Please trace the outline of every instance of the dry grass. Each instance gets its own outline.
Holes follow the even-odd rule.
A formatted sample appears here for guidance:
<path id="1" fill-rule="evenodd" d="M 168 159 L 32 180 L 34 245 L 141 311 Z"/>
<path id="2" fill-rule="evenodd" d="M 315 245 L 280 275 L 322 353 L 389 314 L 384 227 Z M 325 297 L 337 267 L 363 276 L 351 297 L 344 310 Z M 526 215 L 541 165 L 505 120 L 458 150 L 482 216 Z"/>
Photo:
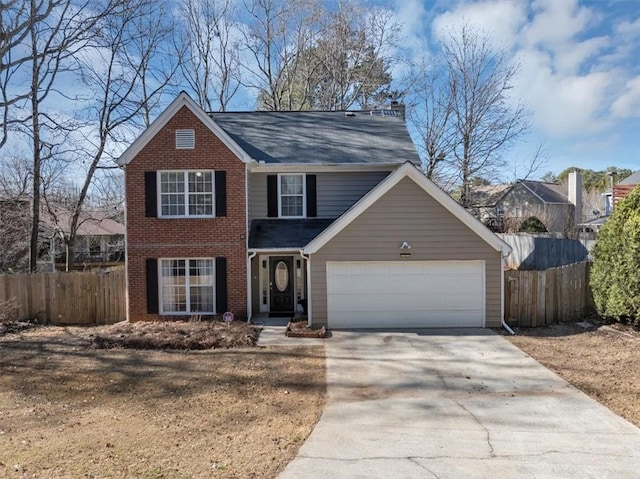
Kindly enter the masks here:
<path id="1" fill-rule="evenodd" d="M 151 351 L 117 349 L 99 350 L 92 347 L 90 335 L 99 332 L 98 328 L 44 327 L 0 337 L 0 477 L 15 478 L 260 478 L 275 477 L 294 456 L 319 418 L 324 403 L 325 391 L 324 355 L 322 347 L 286 348 L 247 348 L 200 351 Z"/>
<path id="2" fill-rule="evenodd" d="M 567 323 L 541 328 L 519 329 L 516 336 L 506 336 L 510 341 L 531 356 L 586 393 L 640 428 L 640 332 L 620 325 L 609 327 L 594 319 L 594 325 L 586 330 L 575 323 Z"/>

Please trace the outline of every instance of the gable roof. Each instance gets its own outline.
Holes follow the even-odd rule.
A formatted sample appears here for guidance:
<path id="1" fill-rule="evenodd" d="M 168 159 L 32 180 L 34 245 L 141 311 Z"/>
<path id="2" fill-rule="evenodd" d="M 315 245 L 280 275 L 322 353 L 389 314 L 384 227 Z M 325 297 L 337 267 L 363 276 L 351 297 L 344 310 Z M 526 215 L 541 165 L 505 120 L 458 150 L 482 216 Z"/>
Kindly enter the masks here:
<path id="1" fill-rule="evenodd" d="M 531 180 L 518 180 L 518 183 L 523 185 L 527 189 L 536 196 L 544 203 L 555 203 L 570 204 L 567 195 L 566 187 L 558 184 Z"/>
<path id="2" fill-rule="evenodd" d="M 420 165 L 420 160 L 403 119 L 399 116 L 373 115 L 369 111 L 355 112 L 333 111 L 297 111 L 293 112 L 230 112 L 210 113 L 211 118 L 254 160 L 271 164 L 401 164 L 407 161 Z"/>
<path id="3" fill-rule="evenodd" d="M 511 247 L 487 228 L 447 194 L 431 181 L 413 164 L 406 162 L 394 171 L 356 203 L 346 212 L 308 244 L 304 249 L 304 254 L 311 254 L 315 253 L 364 212 L 373 204 L 404 178 L 410 178 L 428 194 L 487 243 L 496 250 L 506 255 L 511 251 Z"/>
<path id="4" fill-rule="evenodd" d="M 618 185 L 635 185 L 640 184 L 640 169 L 632 174 L 628 177 L 618 183 Z"/>
<path id="5" fill-rule="evenodd" d="M 497 203 L 513 186 L 512 184 L 499 184 L 497 185 L 485 185 L 474 187 L 469 191 L 468 198 L 470 207 L 494 207 Z"/>
<path id="6" fill-rule="evenodd" d="M 128 164 L 155 136 L 171 119 L 181 108 L 186 107 L 241 160 L 244 162 L 250 162 L 251 158 L 232 138 L 209 117 L 204 110 L 191 99 L 187 93 L 183 91 L 176 98 L 163 112 L 159 117 L 155 119 L 147 129 L 127 148 L 117 160 L 117 163 L 121 166 Z"/>

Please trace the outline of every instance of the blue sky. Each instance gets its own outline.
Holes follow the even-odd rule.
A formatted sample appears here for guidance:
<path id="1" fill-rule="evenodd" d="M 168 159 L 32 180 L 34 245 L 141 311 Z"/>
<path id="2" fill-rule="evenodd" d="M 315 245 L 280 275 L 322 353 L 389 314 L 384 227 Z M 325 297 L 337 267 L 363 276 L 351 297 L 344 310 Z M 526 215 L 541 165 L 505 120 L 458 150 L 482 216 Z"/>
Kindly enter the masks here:
<path id="1" fill-rule="evenodd" d="M 393 8 L 403 27 L 403 47 L 414 58 L 435 51 L 442 33 L 465 22 L 476 25 L 492 37 L 496 47 L 505 49 L 512 60 L 521 65 L 513 94 L 531 111 L 531 133 L 507 155 L 512 162 L 530 155 L 541 141 L 546 144 L 547 162 L 538 175 L 550 170 L 557 173 L 570 166 L 599 170 L 611 165 L 640 170 L 640 0 L 475 0 L 451 1 L 397 0 Z"/>

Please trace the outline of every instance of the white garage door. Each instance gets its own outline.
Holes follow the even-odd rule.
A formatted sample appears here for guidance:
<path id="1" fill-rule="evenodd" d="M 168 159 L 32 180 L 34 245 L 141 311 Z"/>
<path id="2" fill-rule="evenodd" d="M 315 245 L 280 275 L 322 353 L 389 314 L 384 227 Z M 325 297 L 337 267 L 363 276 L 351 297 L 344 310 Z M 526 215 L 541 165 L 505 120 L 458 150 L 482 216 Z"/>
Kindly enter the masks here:
<path id="1" fill-rule="evenodd" d="M 431 327 L 484 327 L 484 311 L 485 297 L 483 261 L 431 261 L 427 262 L 327 262 L 327 299 L 329 328 L 408 328 Z"/>

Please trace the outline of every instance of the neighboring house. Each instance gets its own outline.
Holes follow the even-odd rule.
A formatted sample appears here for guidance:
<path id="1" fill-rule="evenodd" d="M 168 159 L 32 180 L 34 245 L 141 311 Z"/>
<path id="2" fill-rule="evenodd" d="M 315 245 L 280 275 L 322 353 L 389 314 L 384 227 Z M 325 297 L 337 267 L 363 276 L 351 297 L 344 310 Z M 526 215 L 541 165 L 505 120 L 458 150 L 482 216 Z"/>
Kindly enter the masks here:
<path id="1" fill-rule="evenodd" d="M 183 92 L 122 155 L 118 162 L 125 167 L 129 319 L 133 321 L 220 314 L 230 310 L 238 318 L 251 318 L 258 314 L 290 316 L 306 310 L 310 325 L 334 328 L 381 327 L 500 326 L 503 316 L 503 255 L 511 249 L 420 172 L 419 159 L 402 118 L 388 110 L 371 112 L 260 112 L 207 114 Z"/>
<path id="2" fill-rule="evenodd" d="M 564 234 L 569 234 L 575 230 L 576 224 L 580 223 L 582 212 L 582 202 L 581 198 L 582 182 L 580 173 L 570 173 L 567 186 L 546 182 L 527 180 L 518 180 L 515 184 L 479 186 L 473 189 L 469 196 L 470 205 L 469 211 L 494 231 L 501 232 L 517 231 L 523 221 L 530 217 L 537 217 L 546 227 L 549 232 L 560 232 Z"/>
<path id="3" fill-rule="evenodd" d="M 614 207 L 620 201 L 633 189 L 640 183 L 640 169 L 634 173 L 617 184 L 613 186 L 613 203 Z"/>
<path id="4" fill-rule="evenodd" d="M 584 232 L 584 236 L 594 238 L 600 229 L 607 221 L 613 210 L 615 205 L 620 201 L 632 190 L 640 183 L 640 170 L 639 170 L 612 187 L 613 188 L 602 195 L 604 199 L 604 215 L 598 216 L 588 221 L 583 222 L 580 226 L 581 231 Z"/>
<path id="5" fill-rule="evenodd" d="M 120 214 L 114 211 L 94 210 L 81 211 L 78 225 L 74 251 L 75 268 L 85 268 L 93 265 L 106 266 L 124 262 L 125 256 L 125 225 L 116 220 Z M 68 236 L 72 212 L 61 204 L 41 212 L 42 234 L 39 261 L 43 263 L 53 263 L 57 269 L 64 269 L 66 261 L 66 247 L 62 237 Z"/>
<path id="6" fill-rule="evenodd" d="M 75 255 L 76 266 L 82 268 L 89 264 L 101 266 L 124 262 L 125 243 L 125 225 L 116 220 L 119 214 L 100 210 L 81 212 L 76 240 Z M 28 269 L 32 201 L 30 197 L 22 196 L 16 198 L 6 197 L 0 198 L 0 270 L 24 270 Z M 37 264 L 39 272 L 65 268 L 66 250 L 62 237 L 67 235 L 72 212 L 62 204 L 46 207 L 43 203 L 40 213 L 39 239 Z"/>

